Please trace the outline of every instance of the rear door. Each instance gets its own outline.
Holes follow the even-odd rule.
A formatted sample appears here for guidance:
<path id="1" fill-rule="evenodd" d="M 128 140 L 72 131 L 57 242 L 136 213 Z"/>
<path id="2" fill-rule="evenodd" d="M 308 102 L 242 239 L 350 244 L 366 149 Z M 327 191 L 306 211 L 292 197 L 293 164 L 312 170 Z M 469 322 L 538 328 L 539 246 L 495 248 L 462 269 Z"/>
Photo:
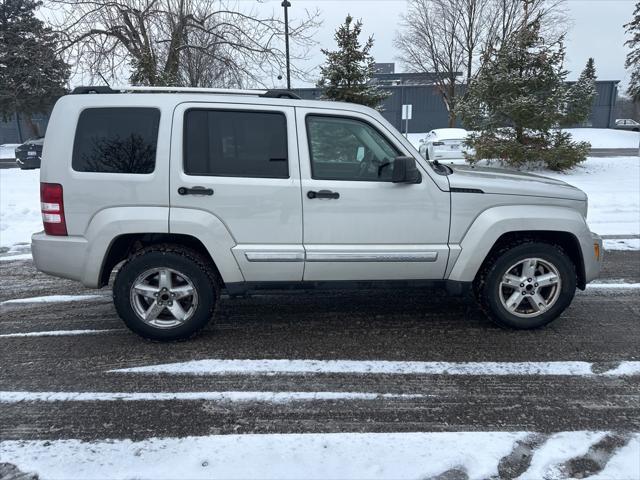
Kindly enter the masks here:
<path id="1" fill-rule="evenodd" d="M 232 251 L 246 281 L 301 281 L 304 263 L 304 251 L 302 245 L 302 211 L 294 110 L 290 107 L 225 103 L 194 103 L 178 104 L 174 113 L 173 123 L 170 186 L 170 224 L 174 223 L 190 209 L 204 210 L 224 224 L 235 244 Z"/>

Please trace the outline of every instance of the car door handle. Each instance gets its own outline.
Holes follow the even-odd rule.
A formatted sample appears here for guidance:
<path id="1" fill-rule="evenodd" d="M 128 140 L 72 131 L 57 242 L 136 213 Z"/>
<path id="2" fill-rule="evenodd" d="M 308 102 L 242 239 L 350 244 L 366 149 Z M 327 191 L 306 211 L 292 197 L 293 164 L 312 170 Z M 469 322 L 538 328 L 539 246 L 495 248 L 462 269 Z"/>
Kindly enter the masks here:
<path id="1" fill-rule="evenodd" d="M 306 196 L 310 199 L 314 199 L 318 198 L 323 199 L 338 199 L 340 196 L 338 192 L 334 192 L 327 190 L 321 190 L 317 192 L 315 191 L 308 191 Z"/>
<path id="2" fill-rule="evenodd" d="M 183 187 L 178 187 L 178 194 L 183 195 L 203 195 L 210 196 L 214 194 L 214 190 L 213 189 L 200 186 L 196 186 L 191 188 Z"/>

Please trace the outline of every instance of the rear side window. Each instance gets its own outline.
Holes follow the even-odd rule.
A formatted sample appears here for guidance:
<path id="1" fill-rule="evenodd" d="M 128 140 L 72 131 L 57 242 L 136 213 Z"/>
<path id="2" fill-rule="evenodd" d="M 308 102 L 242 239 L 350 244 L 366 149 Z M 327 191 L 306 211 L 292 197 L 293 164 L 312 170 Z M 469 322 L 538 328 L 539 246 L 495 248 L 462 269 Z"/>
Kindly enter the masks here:
<path id="1" fill-rule="evenodd" d="M 75 137 L 72 162 L 73 170 L 81 172 L 144 174 L 152 173 L 155 167 L 160 111 L 153 108 L 92 108 L 81 111 Z"/>
<path id="2" fill-rule="evenodd" d="M 184 131 L 184 172 L 189 175 L 271 178 L 289 178 L 286 117 L 283 113 L 193 109 L 185 112 Z"/>

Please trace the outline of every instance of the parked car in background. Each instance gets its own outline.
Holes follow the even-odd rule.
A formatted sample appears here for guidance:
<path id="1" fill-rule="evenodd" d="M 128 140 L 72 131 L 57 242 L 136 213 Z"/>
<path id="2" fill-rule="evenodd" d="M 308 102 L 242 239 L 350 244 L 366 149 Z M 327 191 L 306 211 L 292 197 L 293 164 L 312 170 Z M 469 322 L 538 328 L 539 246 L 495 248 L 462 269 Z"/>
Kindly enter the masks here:
<path id="1" fill-rule="evenodd" d="M 420 141 L 419 153 L 428 160 L 449 160 L 464 159 L 464 153 L 472 154 L 473 150 L 464 146 L 464 142 L 468 135 L 467 130 L 458 128 L 444 128 L 440 129 L 434 129 L 427 134 L 426 138 Z"/>
<path id="2" fill-rule="evenodd" d="M 640 123 L 632 119 L 616 119 L 614 128 L 617 129 L 633 131 L 640 132 Z"/>
<path id="3" fill-rule="evenodd" d="M 30 139 L 16 148 L 15 152 L 16 160 L 16 164 L 22 169 L 33 169 L 40 168 L 41 164 L 41 159 L 44 140 L 44 136 L 39 138 Z"/>

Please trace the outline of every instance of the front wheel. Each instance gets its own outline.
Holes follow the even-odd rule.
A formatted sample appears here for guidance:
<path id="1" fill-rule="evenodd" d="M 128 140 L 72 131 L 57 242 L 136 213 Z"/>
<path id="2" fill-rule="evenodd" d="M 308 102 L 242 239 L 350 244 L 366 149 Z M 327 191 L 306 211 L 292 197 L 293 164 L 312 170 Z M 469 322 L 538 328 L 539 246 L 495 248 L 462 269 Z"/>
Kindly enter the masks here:
<path id="1" fill-rule="evenodd" d="M 524 243 L 519 245 L 502 248 L 486 263 L 487 267 L 481 273 L 475 284 L 476 295 L 482 308 L 494 322 L 502 326 L 520 329 L 529 329 L 542 327 L 558 317 L 570 304 L 574 296 L 577 283 L 577 278 L 574 264 L 560 246 L 543 243 Z"/>
<path id="2" fill-rule="evenodd" d="M 121 267 L 115 280 L 113 289 L 114 303 L 120 316 L 131 330 L 146 338 L 165 341 L 185 339 L 192 336 L 206 326 L 213 315 L 218 297 L 218 289 L 212 268 L 206 260 L 194 251 L 175 246 L 154 246 L 139 251 Z"/>

